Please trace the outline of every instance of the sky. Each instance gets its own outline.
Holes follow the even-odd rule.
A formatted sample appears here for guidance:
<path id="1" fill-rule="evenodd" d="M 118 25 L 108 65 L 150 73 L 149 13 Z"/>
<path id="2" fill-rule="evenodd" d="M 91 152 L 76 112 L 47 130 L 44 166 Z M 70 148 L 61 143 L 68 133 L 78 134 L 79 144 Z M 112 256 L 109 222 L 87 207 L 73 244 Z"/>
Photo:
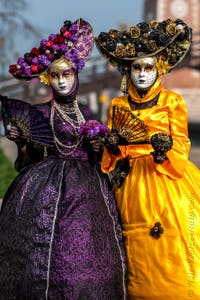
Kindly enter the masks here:
<path id="1" fill-rule="evenodd" d="M 42 38 L 47 38 L 50 33 L 57 33 L 65 20 L 67 19 L 74 21 L 79 18 L 82 18 L 86 20 L 92 25 L 95 35 L 98 35 L 102 31 L 107 31 L 112 28 L 118 28 L 120 23 L 125 23 L 130 26 L 142 21 L 143 17 L 143 6 L 144 0 L 126 0 L 122 1 L 114 0 L 75 0 L 36 0 L 32 1 L 28 0 L 28 7 L 20 13 L 37 29 L 41 32 Z M 19 39 L 18 41 L 17 50 L 21 53 L 30 50 L 28 47 L 37 46 L 39 42 L 34 38 L 29 37 L 24 40 Z"/>

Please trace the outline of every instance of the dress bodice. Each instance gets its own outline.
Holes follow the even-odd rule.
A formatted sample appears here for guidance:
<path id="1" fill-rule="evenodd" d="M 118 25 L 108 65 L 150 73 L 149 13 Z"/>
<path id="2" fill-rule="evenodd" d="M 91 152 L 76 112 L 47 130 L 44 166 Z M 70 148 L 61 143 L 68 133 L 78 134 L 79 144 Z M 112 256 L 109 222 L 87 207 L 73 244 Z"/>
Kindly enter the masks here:
<path id="1" fill-rule="evenodd" d="M 87 160 L 87 150 L 83 147 L 83 143 L 82 139 L 78 133 L 78 128 L 81 121 L 77 119 L 77 115 L 75 111 L 71 111 L 69 116 L 66 115 L 62 117 L 55 109 L 52 113 L 52 107 L 48 104 L 44 105 L 39 105 L 38 108 L 42 113 L 45 118 L 47 118 L 51 129 L 51 133 L 53 140 L 53 147 L 49 147 L 48 152 L 49 154 L 58 156 L 59 157 L 68 159 L 73 158 L 84 160 Z M 84 117 L 82 115 L 82 121 L 84 121 Z"/>

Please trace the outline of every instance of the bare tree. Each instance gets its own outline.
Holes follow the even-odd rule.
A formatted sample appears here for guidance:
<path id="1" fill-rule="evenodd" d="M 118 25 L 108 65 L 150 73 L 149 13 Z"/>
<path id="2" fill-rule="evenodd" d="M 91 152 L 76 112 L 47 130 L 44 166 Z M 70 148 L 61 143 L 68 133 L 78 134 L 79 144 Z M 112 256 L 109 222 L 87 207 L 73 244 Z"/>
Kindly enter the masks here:
<path id="1" fill-rule="evenodd" d="M 13 10 L 18 10 L 25 9 L 27 6 L 27 0 L 16 0 L 18 1 L 12 0 L 0 0 L 1 5 L 6 9 Z"/>
<path id="2" fill-rule="evenodd" d="M 36 38 L 41 38 L 40 30 L 36 28 L 22 15 L 22 11 L 24 11 L 28 6 L 28 0 L 0 0 L 0 76 L 7 63 L 8 59 L 9 60 L 7 51 L 4 49 L 9 49 L 9 55 L 13 57 L 13 56 L 16 51 L 15 47 L 17 39 L 20 37 L 26 38 L 30 36 Z"/>
<path id="3" fill-rule="evenodd" d="M 3 35 L 10 39 L 11 42 L 15 37 L 16 35 L 16 31 L 21 31 L 25 36 L 28 35 L 32 34 L 33 35 L 36 37 L 40 37 L 40 33 L 39 30 L 35 29 L 29 21 L 19 13 L 16 11 L 8 11 L 4 12 L 0 12 L 0 35 L 3 36 Z"/>
<path id="4" fill-rule="evenodd" d="M 32 24 L 20 13 L 28 7 L 28 1 L 26 0 L 0 0 L 0 7 L 2 8 L 0 14 L 0 37 L 4 36 L 7 40 L 8 38 L 11 43 L 14 39 L 15 40 L 17 30 L 25 36 L 30 35 L 30 34 L 35 36 L 33 37 L 40 37 L 40 31 L 34 27 L 33 28 Z"/>

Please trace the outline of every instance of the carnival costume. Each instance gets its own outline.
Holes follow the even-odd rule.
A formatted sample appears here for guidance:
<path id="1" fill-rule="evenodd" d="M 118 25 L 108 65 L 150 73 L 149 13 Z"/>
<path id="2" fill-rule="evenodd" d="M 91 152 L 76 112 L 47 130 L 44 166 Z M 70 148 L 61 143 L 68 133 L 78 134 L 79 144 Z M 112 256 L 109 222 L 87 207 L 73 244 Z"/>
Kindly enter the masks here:
<path id="1" fill-rule="evenodd" d="M 45 82 L 44 74 L 55 60 L 64 58 L 75 72 L 76 82 L 73 90 L 69 96 L 60 96 L 53 93 L 53 98 L 50 102 L 33 105 L 17 100 L 11 99 L 1 96 L 4 120 L 19 127 L 21 134 L 21 139 L 16 143 L 21 149 L 26 144 L 27 154 L 20 153 L 16 163 L 19 174 L 10 186 L 4 197 L 0 217 L 0 300 L 29 300 L 33 299 L 72 300 L 86 300 L 126 299 L 125 274 L 125 257 L 123 248 L 121 228 L 118 221 L 118 216 L 113 195 L 106 176 L 100 171 L 99 164 L 92 155 L 84 139 L 79 133 L 79 127 L 86 121 L 77 104 L 76 95 L 78 88 L 78 73 L 83 67 L 93 48 L 93 32 L 90 24 L 80 19 L 72 23 L 66 20 L 58 34 L 51 34 L 47 40 L 42 40 L 38 48 L 34 48 L 23 57 L 19 58 L 17 64 L 9 66 L 12 75 L 19 79 L 30 79 L 34 77 L 38 77 Z"/>
<path id="2" fill-rule="evenodd" d="M 120 133 L 118 128 L 118 136 L 125 138 L 126 142 L 116 144 L 120 151 L 113 153 L 112 149 L 105 147 L 102 163 L 102 170 L 106 173 L 116 176 L 116 165 L 125 158 L 129 160 L 129 168 L 125 171 L 121 170 L 123 181 L 113 180 L 116 184 L 114 188 L 118 208 L 121 215 L 128 265 L 128 299 L 163 300 L 173 300 L 200 299 L 200 170 L 188 160 L 190 141 L 188 137 L 188 119 L 186 106 L 182 96 L 172 91 L 166 90 L 161 83 L 160 76 L 169 71 L 182 60 L 190 47 L 191 39 L 191 30 L 182 20 L 169 20 L 161 22 L 153 21 L 140 23 L 124 32 L 111 30 L 107 33 L 102 32 L 96 39 L 97 46 L 100 51 L 113 65 L 118 67 L 123 76 L 122 87 L 128 94 L 113 99 L 110 105 L 108 125 L 112 129 L 116 131 L 113 121 L 116 107 L 120 114 L 119 119 L 127 118 L 127 111 L 131 112 L 134 119 L 140 119 L 142 124 L 141 128 L 146 128 L 146 137 L 142 136 L 140 142 L 133 140 L 129 142 L 129 137 L 125 135 L 130 125 L 123 127 L 124 137 Z M 136 58 L 157 56 L 158 78 L 142 97 L 130 79 L 130 66 Z M 117 175 L 120 175 L 119 169 Z"/>

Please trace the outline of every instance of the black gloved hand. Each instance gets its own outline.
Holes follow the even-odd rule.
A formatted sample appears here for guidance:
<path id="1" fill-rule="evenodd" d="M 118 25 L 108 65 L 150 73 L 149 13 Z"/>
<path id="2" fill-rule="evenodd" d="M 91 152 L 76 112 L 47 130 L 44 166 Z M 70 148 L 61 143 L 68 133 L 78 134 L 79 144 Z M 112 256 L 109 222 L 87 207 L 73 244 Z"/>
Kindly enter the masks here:
<path id="1" fill-rule="evenodd" d="M 120 154 L 120 150 L 118 146 L 119 141 L 119 137 L 118 132 L 117 130 L 113 131 L 110 131 L 112 132 L 108 133 L 106 137 L 105 136 L 104 144 L 107 148 L 109 152 L 110 152 L 115 155 L 116 155 Z"/>
<path id="2" fill-rule="evenodd" d="M 104 141 L 104 145 L 107 147 L 108 151 L 112 153 L 113 154 L 118 155 L 120 152 L 119 145 L 128 145 L 127 139 L 123 137 L 118 130 L 114 129 L 116 130 L 112 130 L 106 137 Z"/>
<path id="3" fill-rule="evenodd" d="M 110 181 L 112 185 L 113 186 L 117 186 L 119 188 L 121 187 L 126 177 L 130 170 L 129 158 L 128 156 L 123 159 L 117 161 L 115 168 L 115 169 L 108 174 Z"/>
<path id="4" fill-rule="evenodd" d="M 154 162 L 161 164 L 162 163 L 167 159 L 166 153 L 172 148 L 173 142 L 172 137 L 169 135 L 163 132 L 161 132 L 154 134 L 151 138 L 151 143 L 154 150 L 155 151 L 150 154 L 152 154 L 154 158 Z"/>

